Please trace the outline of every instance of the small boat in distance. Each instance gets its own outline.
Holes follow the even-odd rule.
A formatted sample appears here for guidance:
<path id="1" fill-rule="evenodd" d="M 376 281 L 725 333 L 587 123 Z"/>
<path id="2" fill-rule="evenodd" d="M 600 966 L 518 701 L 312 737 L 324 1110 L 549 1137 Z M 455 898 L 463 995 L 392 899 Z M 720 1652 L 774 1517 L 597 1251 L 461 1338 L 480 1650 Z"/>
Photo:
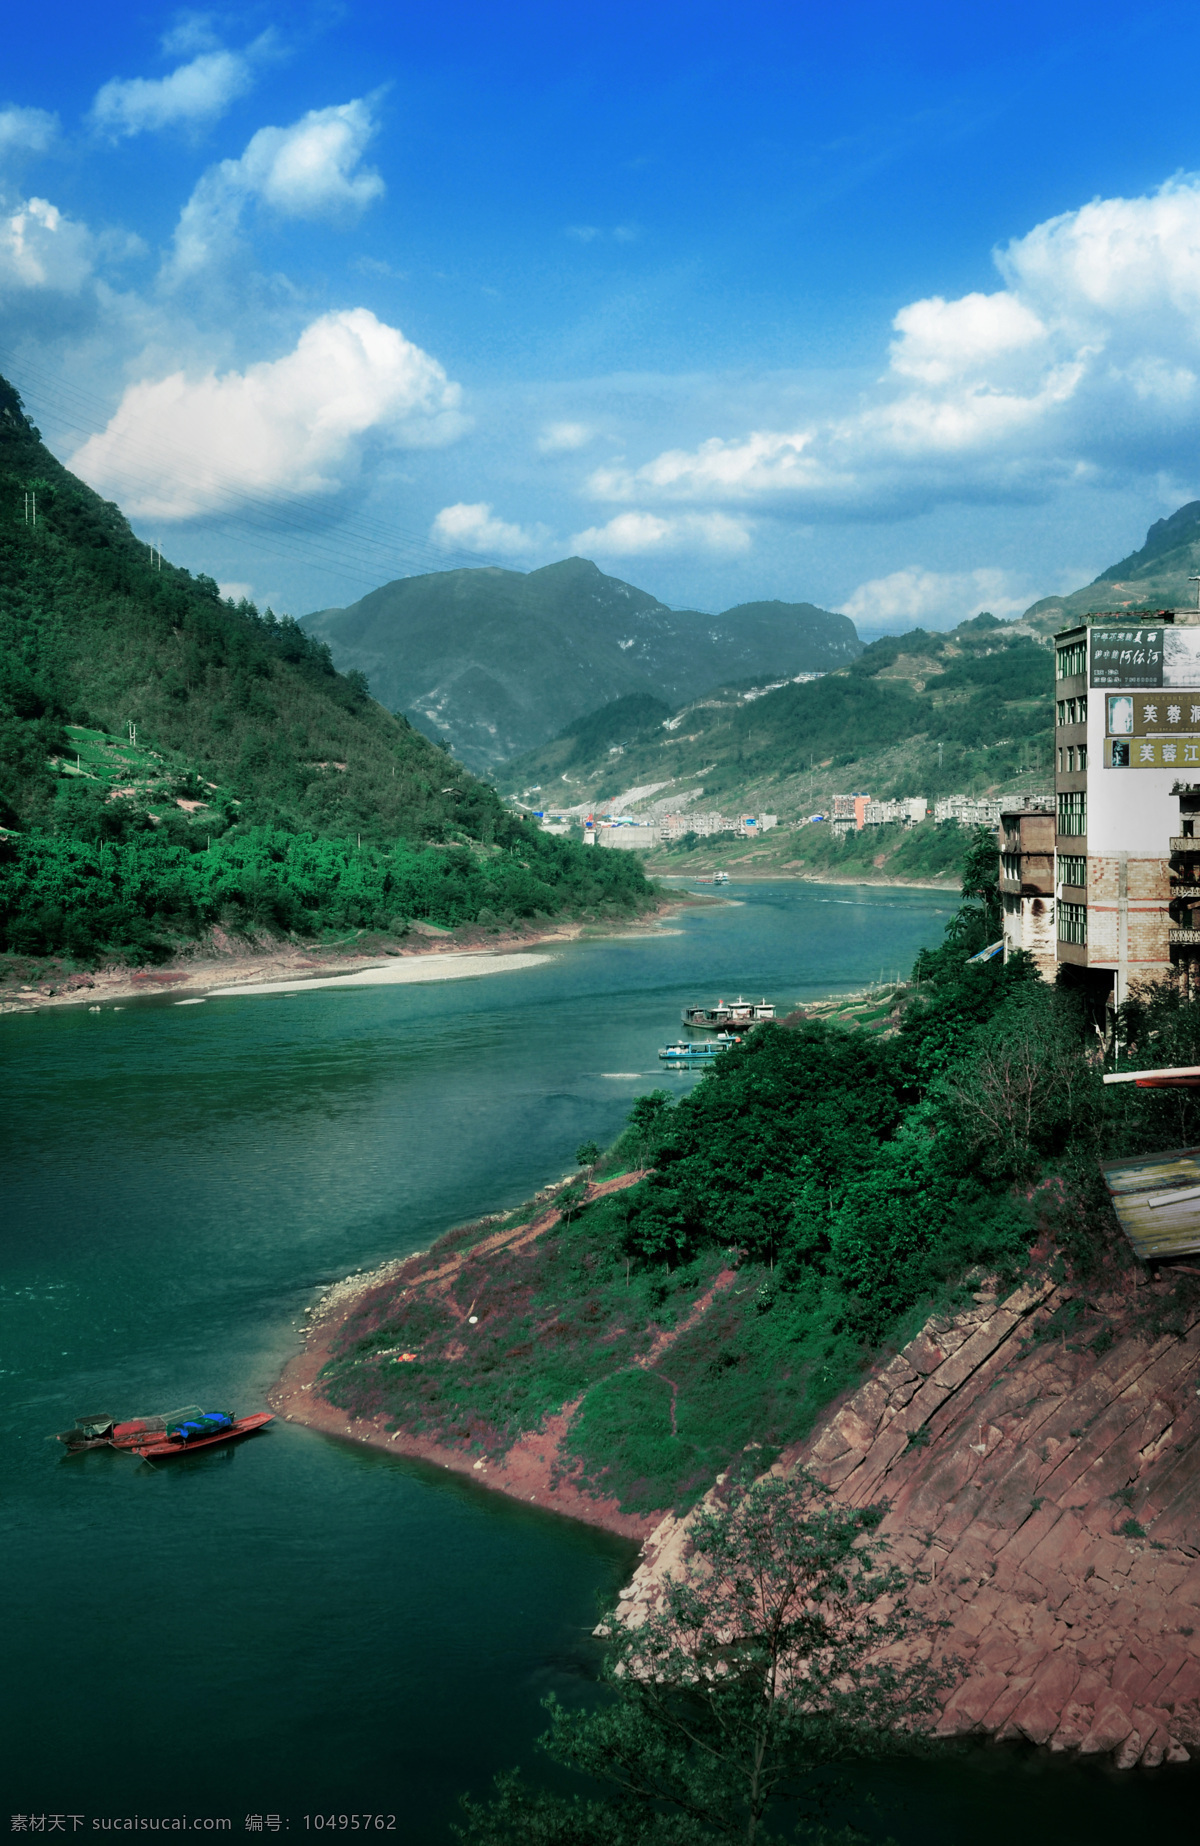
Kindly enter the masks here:
<path id="1" fill-rule="evenodd" d="M 118 1421 L 106 1413 L 79 1417 L 72 1428 L 51 1438 L 63 1443 L 70 1453 L 108 1446 L 147 1459 L 158 1460 L 233 1439 L 260 1428 L 273 1419 L 272 1413 L 257 1413 L 240 1418 L 223 1411 L 206 1412 L 196 1404 L 170 1413 Z"/>
<path id="2" fill-rule="evenodd" d="M 682 1023 L 689 1027 L 708 1030 L 717 1030 L 750 1026 L 775 1019 L 776 1009 L 774 1004 L 763 999 L 758 1002 L 747 1001 L 740 996 L 730 1003 L 721 998 L 713 1006 L 695 1005 L 685 1007 L 682 1012 Z"/>

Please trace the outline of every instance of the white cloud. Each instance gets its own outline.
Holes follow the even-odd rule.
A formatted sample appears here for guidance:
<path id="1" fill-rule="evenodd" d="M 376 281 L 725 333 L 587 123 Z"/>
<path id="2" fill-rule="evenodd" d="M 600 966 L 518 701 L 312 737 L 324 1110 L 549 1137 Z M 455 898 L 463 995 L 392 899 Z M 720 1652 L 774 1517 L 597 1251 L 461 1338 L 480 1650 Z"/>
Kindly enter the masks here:
<path id="1" fill-rule="evenodd" d="M 43 152 L 52 144 L 57 135 L 59 124 L 57 115 L 37 108 L 10 106 L 0 110 L 0 156 L 14 151 Z"/>
<path id="2" fill-rule="evenodd" d="M 982 568 L 962 573 L 941 573 L 913 566 L 861 584 L 840 607 L 858 626 L 873 629 L 885 624 L 938 629 L 948 627 L 986 610 L 1003 619 L 1022 613 L 1030 599 L 1028 588 L 1016 585 L 1011 573 L 1001 569 Z"/>
<path id="3" fill-rule="evenodd" d="M 719 512 L 662 517 L 645 511 L 631 511 L 616 515 L 603 526 L 590 528 L 575 535 L 569 542 L 573 550 L 584 553 L 594 551 L 620 556 L 686 549 L 728 554 L 746 550 L 752 541 L 745 521 Z"/>
<path id="4" fill-rule="evenodd" d="M 304 331 L 293 353 L 237 372 L 190 377 L 184 372 L 130 386 L 105 430 L 82 445 L 69 465 L 99 491 L 119 500 L 136 517 L 177 520 L 228 511 L 246 494 L 271 497 L 333 494 L 356 476 L 368 442 L 409 448 L 442 444 L 461 434 L 460 391 L 434 359 L 363 308 L 324 315 Z"/>
<path id="5" fill-rule="evenodd" d="M 457 503 L 441 510 L 433 522 L 430 534 L 436 542 L 450 549 L 505 555 L 518 555 L 538 549 L 548 536 L 544 527 L 528 529 L 495 517 L 490 503 Z"/>
<path id="6" fill-rule="evenodd" d="M 94 241 L 88 227 L 66 217 L 50 202 L 34 197 L 18 205 L 16 209 L 0 212 L 0 294 L 14 294 L 37 290 L 76 295 L 92 271 Z"/>
<path id="7" fill-rule="evenodd" d="M 898 312 L 894 324 L 901 336 L 891 347 L 891 361 L 894 372 L 937 385 L 951 378 L 986 371 L 998 355 L 1020 351 L 1045 340 L 1047 331 L 1037 315 L 1010 293 L 1000 292 L 988 296 L 976 292 L 951 302 L 935 297 L 912 304 Z"/>
<path id="8" fill-rule="evenodd" d="M 368 101 L 357 99 L 311 112 L 287 128 L 265 127 L 254 135 L 240 158 L 222 161 L 203 174 L 182 213 L 175 234 L 175 251 L 170 273 L 175 279 L 203 268 L 231 240 L 247 201 L 256 199 L 282 217 L 343 223 L 353 220 L 386 190 L 379 174 L 358 164 L 377 126 Z"/>
<path id="9" fill-rule="evenodd" d="M 1194 473 L 1195 420 L 1200 391 L 1200 175 L 1184 175 L 1141 198 L 1098 200 L 1040 225 L 994 254 L 1005 287 L 951 299 L 936 295 L 902 306 L 894 317 L 889 370 L 856 404 L 773 427 L 718 433 L 689 448 L 669 448 L 640 463 L 600 467 L 586 484 L 596 499 L 653 509 L 680 503 L 717 508 L 773 503 L 803 514 L 895 518 L 950 501 L 1038 500 L 1066 481 L 1098 484 Z"/>
<path id="10" fill-rule="evenodd" d="M 245 600 L 254 601 L 253 585 L 243 581 L 223 581 L 218 584 L 220 594 L 223 599 L 239 602 Z"/>
<path id="11" fill-rule="evenodd" d="M 251 53 L 219 49 L 204 51 L 161 79 L 112 79 L 101 87 L 93 102 L 90 119 L 97 129 L 114 140 L 178 125 L 195 125 L 216 120 L 254 84 Z"/>
<path id="12" fill-rule="evenodd" d="M 586 445 L 593 439 L 594 431 L 587 425 L 575 422 L 555 422 L 544 427 L 538 441 L 538 449 L 546 454 L 576 450 Z"/>

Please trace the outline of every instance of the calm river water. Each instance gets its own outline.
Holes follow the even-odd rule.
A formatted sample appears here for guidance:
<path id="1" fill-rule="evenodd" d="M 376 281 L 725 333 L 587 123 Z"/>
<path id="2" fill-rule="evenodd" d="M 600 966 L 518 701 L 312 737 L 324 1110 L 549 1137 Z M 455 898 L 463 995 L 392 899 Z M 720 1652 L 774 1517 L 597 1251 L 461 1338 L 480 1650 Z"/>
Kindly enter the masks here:
<path id="1" fill-rule="evenodd" d="M 152 1470 L 107 1451 L 69 1459 L 43 1438 L 84 1411 L 134 1414 L 187 1402 L 254 1410 L 295 1345 L 302 1312 L 323 1283 L 426 1243 L 453 1221 L 514 1204 L 569 1168 L 578 1142 L 614 1136 L 635 1094 L 661 1081 L 654 1056 L 688 1001 L 739 988 L 788 1005 L 908 967 L 919 944 L 937 940 L 952 900 L 938 893 L 763 883 L 730 888 L 735 904 L 690 913 L 639 938 L 581 943 L 537 956 L 534 969 L 453 983 L 224 998 L 184 1007 L 158 997 L 92 1015 L 82 1008 L 0 1019 L 0 1426 L 4 1442 L 0 1569 L 0 1748 L 8 1813 L 102 1817 L 174 1814 L 231 1818 L 234 1833 L 259 1814 L 304 1833 L 306 1815 L 393 1812 L 405 1841 L 444 1842 L 457 1797 L 528 1754 L 546 1691 L 586 1697 L 596 1602 L 628 1573 L 634 1548 L 587 1527 L 523 1508 L 455 1478 L 279 1423 L 244 1444 Z M 1124 1778 L 992 1749 L 956 1766 L 878 1776 L 900 1842 L 1122 1840 L 1139 1824 L 1183 1828 L 1200 1792 L 1191 1770 Z"/>

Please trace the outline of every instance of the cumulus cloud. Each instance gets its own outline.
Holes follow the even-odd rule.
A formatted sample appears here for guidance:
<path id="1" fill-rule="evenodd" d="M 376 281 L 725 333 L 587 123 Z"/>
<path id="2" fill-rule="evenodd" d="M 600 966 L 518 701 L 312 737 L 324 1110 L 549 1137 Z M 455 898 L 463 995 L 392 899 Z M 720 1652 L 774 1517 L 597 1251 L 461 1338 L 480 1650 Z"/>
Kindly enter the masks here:
<path id="1" fill-rule="evenodd" d="M 1029 588 L 1018 585 L 1009 571 L 987 567 L 960 573 L 943 573 L 912 566 L 861 584 L 841 606 L 841 612 L 849 615 L 858 627 L 870 629 L 887 624 L 894 631 L 897 624 L 907 627 L 947 628 L 986 610 L 1003 619 L 1021 613 L 1030 601 Z"/>
<path id="2" fill-rule="evenodd" d="M 1000 292 L 990 295 L 974 293 L 950 302 L 938 296 L 903 307 L 893 322 L 901 337 L 892 345 L 891 360 L 893 371 L 934 385 L 982 370 L 987 371 L 998 357 L 1021 352 L 1046 340 L 1047 329 L 1035 313 L 1010 293 Z"/>
<path id="3" fill-rule="evenodd" d="M 662 517 L 642 510 L 619 513 L 602 526 L 590 528 L 575 535 L 569 543 L 576 552 L 596 551 L 621 556 L 682 549 L 700 550 L 720 554 L 730 554 L 747 550 L 752 540 L 746 521 L 718 512 Z"/>
<path id="4" fill-rule="evenodd" d="M 575 422 L 555 422 L 544 427 L 538 439 L 538 449 L 545 453 L 552 453 L 576 450 L 588 444 L 593 438 L 595 432 L 587 425 Z"/>
<path id="5" fill-rule="evenodd" d="M 113 79 L 102 86 L 95 97 L 90 114 L 91 124 L 114 141 L 178 125 L 195 126 L 214 121 L 252 87 L 255 46 L 248 51 L 205 50 L 161 79 Z"/>
<path id="6" fill-rule="evenodd" d="M 183 371 L 130 386 L 105 430 L 82 444 L 70 466 L 100 492 L 119 500 L 136 517 L 178 521 L 228 510 L 247 494 L 270 497 L 327 495 L 337 492 L 356 476 L 368 443 L 410 448 L 442 444 L 461 434 L 460 389 L 433 358 L 363 308 L 324 315 L 305 329 L 293 353 L 235 372 L 190 377 Z"/>
<path id="7" fill-rule="evenodd" d="M 9 106 L 0 110 L 0 157 L 15 152 L 43 152 L 52 144 L 57 135 L 59 125 L 57 115 L 37 108 Z"/>
<path id="8" fill-rule="evenodd" d="M 256 200 L 282 217 L 344 224 L 354 220 L 386 190 L 379 174 L 358 164 L 377 127 L 369 102 L 359 99 L 310 112 L 289 127 L 264 127 L 254 135 L 240 158 L 222 161 L 203 174 L 178 221 L 171 273 L 174 280 L 205 267 L 232 238 L 247 202 Z"/>
<path id="9" fill-rule="evenodd" d="M 717 433 L 690 449 L 668 449 L 640 464 L 598 468 L 586 485 L 595 498 L 653 508 L 669 503 L 788 506 L 804 515 L 896 517 L 951 500 L 1037 499 L 1064 482 L 1113 483 L 1139 474 L 1191 476 L 1200 393 L 1200 175 L 1183 175 L 1140 198 L 1099 200 L 1043 223 L 993 254 L 1004 287 L 951 299 L 937 295 L 902 306 L 894 317 L 888 371 L 852 409 L 798 420 L 793 426 Z"/>
<path id="10" fill-rule="evenodd" d="M 0 214 L 0 295 L 18 295 L 36 291 L 76 295 L 92 272 L 94 239 L 86 226 L 63 215 L 56 206 L 35 196 Z"/>
<path id="11" fill-rule="evenodd" d="M 519 555 L 538 549 L 548 537 L 545 527 L 525 528 L 495 517 L 490 503 L 457 503 L 440 510 L 433 522 L 430 534 L 436 542 L 448 549 L 470 551 L 486 554 Z"/>

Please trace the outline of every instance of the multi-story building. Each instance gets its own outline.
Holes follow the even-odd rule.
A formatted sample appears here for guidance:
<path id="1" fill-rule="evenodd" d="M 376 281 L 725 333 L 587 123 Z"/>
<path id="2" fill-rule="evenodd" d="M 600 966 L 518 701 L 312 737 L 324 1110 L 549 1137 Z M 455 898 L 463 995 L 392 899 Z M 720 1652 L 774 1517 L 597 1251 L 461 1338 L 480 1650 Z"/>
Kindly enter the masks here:
<path id="1" fill-rule="evenodd" d="M 1054 981 L 1057 971 L 1055 916 L 1055 811 L 1053 803 L 1034 800 L 1021 807 L 1002 808 L 1000 816 L 1000 885 L 1005 956 L 1018 949 L 1030 954 L 1043 978 Z"/>
<path id="2" fill-rule="evenodd" d="M 1136 980 L 1179 973 L 1189 994 L 1200 992 L 1200 929 L 1193 926 L 1192 904 L 1200 900 L 1200 628 L 1195 612 L 1128 617 L 1097 615 L 1056 635 L 1056 923 L 1058 963 L 1100 1003 L 1122 1004 Z"/>

